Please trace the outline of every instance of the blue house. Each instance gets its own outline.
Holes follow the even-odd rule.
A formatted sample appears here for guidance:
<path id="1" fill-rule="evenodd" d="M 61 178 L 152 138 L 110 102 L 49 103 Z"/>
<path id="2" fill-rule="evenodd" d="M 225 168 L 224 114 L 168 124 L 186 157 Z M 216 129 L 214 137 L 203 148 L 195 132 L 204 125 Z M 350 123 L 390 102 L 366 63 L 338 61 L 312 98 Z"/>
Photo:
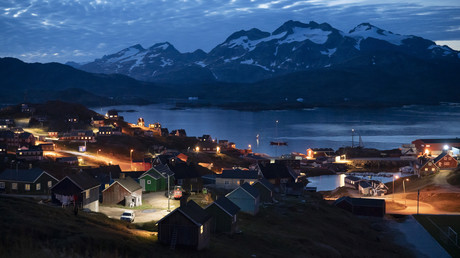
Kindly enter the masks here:
<path id="1" fill-rule="evenodd" d="M 241 211 L 252 215 L 256 215 L 259 211 L 260 197 L 259 191 L 248 183 L 246 182 L 231 192 L 226 195 L 226 197 L 238 206 L 241 210 Z"/>

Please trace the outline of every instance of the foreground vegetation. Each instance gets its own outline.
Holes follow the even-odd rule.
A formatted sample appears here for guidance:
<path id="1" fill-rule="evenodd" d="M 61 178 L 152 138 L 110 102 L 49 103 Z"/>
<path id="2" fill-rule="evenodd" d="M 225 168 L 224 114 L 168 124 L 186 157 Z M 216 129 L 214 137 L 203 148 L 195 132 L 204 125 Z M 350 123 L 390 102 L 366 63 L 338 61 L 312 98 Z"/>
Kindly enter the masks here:
<path id="1" fill-rule="evenodd" d="M 377 219 L 366 220 L 354 216 L 347 212 L 328 205 L 318 196 L 310 196 L 306 198 L 283 198 L 276 204 L 261 208 L 260 212 L 256 217 L 241 214 L 239 221 L 240 233 L 234 235 L 214 234 L 209 247 L 201 252 L 180 247 L 173 251 L 157 242 L 156 232 L 157 228 L 153 222 L 141 224 L 130 224 L 109 218 L 102 214 L 80 212 L 77 216 L 70 210 L 50 206 L 31 200 L 0 196 L 0 210 L 2 217 L 0 224 L 2 231 L 0 238 L 0 255 L 7 257 L 165 257 L 181 256 L 194 257 L 238 257 L 255 255 L 259 257 L 301 256 L 316 257 L 406 257 L 413 256 L 406 249 L 392 243 L 392 235 L 384 230 L 382 226 L 383 220 Z"/>

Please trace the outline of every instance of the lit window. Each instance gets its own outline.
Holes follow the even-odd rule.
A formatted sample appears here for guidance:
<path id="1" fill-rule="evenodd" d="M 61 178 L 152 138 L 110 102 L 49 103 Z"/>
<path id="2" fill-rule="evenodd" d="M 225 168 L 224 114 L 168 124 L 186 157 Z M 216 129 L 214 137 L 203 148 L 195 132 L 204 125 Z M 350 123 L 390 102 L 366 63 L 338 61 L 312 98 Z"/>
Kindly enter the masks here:
<path id="1" fill-rule="evenodd" d="M 200 230 L 200 234 L 203 234 L 204 230 L 204 226 L 202 225 L 201 224 Z"/>
<path id="2" fill-rule="evenodd" d="M 108 188 L 109 186 L 109 184 L 105 184 L 105 188 Z"/>
<path id="3" fill-rule="evenodd" d="M 432 147 L 430 145 L 426 145 L 426 147 Z"/>
<path id="4" fill-rule="evenodd" d="M 30 191 L 30 184 L 25 184 L 25 189 L 26 191 Z"/>
<path id="5" fill-rule="evenodd" d="M 85 193 L 85 199 L 89 199 L 90 195 L 90 191 L 88 190 L 86 190 Z"/>
<path id="6" fill-rule="evenodd" d="M 39 183 L 36 184 L 36 189 L 37 191 L 41 190 L 41 184 Z"/>
<path id="7" fill-rule="evenodd" d="M 18 185 L 16 184 L 18 183 L 12 183 L 12 188 L 13 190 L 17 190 Z"/>
<path id="8" fill-rule="evenodd" d="M 439 162 L 439 166 L 442 166 L 442 162 Z"/>
<path id="9" fill-rule="evenodd" d="M 5 189 L 5 182 L 0 182 L 0 189 Z"/>
<path id="10" fill-rule="evenodd" d="M 249 181 L 250 185 L 254 184 L 254 181 L 250 181 L 250 183 Z"/>
<path id="11" fill-rule="evenodd" d="M 435 170 L 435 168 L 432 168 L 433 173 Z"/>
<path id="12" fill-rule="evenodd" d="M 425 171 L 428 171 L 428 168 L 425 168 Z"/>
<path id="13" fill-rule="evenodd" d="M 52 181 L 48 181 L 47 186 L 48 184 L 48 188 L 51 188 L 52 186 Z"/>

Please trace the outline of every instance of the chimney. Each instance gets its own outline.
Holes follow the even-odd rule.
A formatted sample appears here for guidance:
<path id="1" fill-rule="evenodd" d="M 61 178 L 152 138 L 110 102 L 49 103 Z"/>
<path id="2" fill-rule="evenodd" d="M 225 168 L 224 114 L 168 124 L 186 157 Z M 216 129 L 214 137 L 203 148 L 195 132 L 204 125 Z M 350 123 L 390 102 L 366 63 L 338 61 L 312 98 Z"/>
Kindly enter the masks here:
<path id="1" fill-rule="evenodd" d="M 187 200 L 189 196 L 185 194 L 184 193 L 180 199 L 180 207 L 186 207 L 187 204 Z"/>

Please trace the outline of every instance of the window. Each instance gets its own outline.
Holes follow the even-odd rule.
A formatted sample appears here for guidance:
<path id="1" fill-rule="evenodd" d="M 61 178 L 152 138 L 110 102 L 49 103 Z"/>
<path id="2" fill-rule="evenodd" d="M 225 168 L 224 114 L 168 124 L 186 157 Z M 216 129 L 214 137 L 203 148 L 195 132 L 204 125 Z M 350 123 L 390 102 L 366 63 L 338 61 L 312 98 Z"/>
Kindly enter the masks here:
<path id="1" fill-rule="evenodd" d="M 250 181 L 249 183 L 250 185 L 254 184 L 254 181 Z"/>
<path id="2" fill-rule="evenodd" d="M 36 189 L 37 191 L 41 190 L 41 183 L 37 183 L 36 185 Z"/>
<path id="3" fill-rule="evenodd" d="M 442 162 L 439 162 L 439 166 L 442 166 Z"/>
<path id="4" fill-rule="evenodd" d="M 428 168 L 425 168 L 425 171 L 428 171 Z"/>
<path id="5" fill-rule="evenodd" d="M 51 188 L 52 186 L 52 181 L 48 181 L 47 186 L 48 184 L 48 188 Z"/>
<path id="6" fill-rule="evenodd" d="M 449 166 L 450 164 L 450 162 L 444 162 L 445 167 L 446 166 Z"/>
<path id="7" fill-rule="evenodd" d="M 432 170 L 433 173 L 435 170 L 435 168 L 430 169 Z"/>
<path id="8" fill-rule="evenodd" d="M 25 184 L 25 191 L 30 191 L 30 184 Z"/>
<path id="9" fill-rule="evenodd" d="M 204 226 L 202 225 L 201 224 L 200 230 L 200 234 L 203 234 L 204 230 Z"/>
<path id="10" fill-rule="evenodd" d="M 104 189 L 105 187 L 105 189 L 109 187 L 109 184 L 105 184 Z"/>
<path id="11" fill-rule="evenodd" d="M 149 184 L 151 184 L 151 180 L 147 180 L 147 184 L 151 185 Z"/>
<path id="12" fill-rule="evenodd" d="M 11 186 L 13 190 L 17 190 L 18 185 L 16 184 L 18 183 L 12 183 L 12 186 Z"/>
<path id="13" fill-rule="evenodd" d="M 0 182 L 0 189 L 5 189 L 5 182 Z"/>
<path id="14" fill-rule="evenodd" d="M 426 145 L 426 147 L 432 147 L 430 145 Z"/>
<path id="15" fill-rule="evenodd" d="M 89 199 L 90 195 L 90 190 L 86 190 L 85 193 L 85 199 Z"/>

